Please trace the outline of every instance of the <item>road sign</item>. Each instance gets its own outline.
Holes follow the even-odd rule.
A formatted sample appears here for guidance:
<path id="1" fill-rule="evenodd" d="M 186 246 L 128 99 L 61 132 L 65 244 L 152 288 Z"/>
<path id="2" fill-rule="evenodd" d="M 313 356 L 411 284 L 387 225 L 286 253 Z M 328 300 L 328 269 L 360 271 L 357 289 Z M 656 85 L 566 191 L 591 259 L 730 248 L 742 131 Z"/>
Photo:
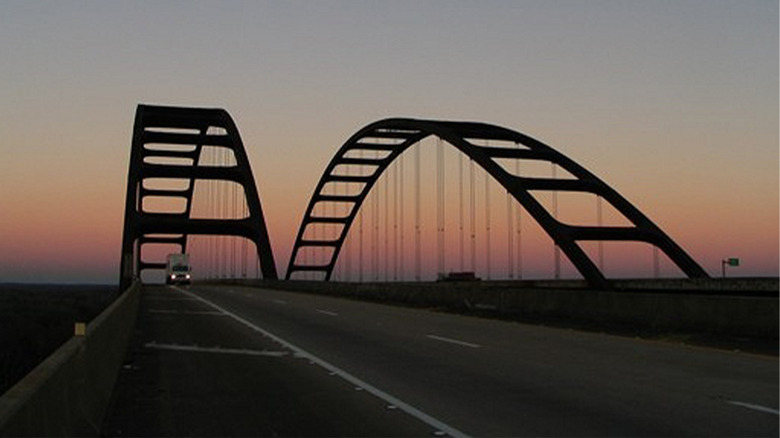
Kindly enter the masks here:
<path id="1" fill-rule="evenodd" d="M 722 277 L 725 278 L 726 276 L 726 266 L 734 267 L 738 267 L 740 265 L 740 261 L 739 258 L 727 258 L 722 260 Z"/>

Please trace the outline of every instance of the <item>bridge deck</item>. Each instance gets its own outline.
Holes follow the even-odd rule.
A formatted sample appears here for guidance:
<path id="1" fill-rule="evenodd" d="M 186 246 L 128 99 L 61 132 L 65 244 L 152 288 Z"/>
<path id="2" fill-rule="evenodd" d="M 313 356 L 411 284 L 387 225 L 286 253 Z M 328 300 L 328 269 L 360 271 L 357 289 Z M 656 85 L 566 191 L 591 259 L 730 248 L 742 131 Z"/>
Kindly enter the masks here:
<path id="1" fill-rule="evenodd" d="M 161 287 L 145 287 L 139 317 L 139 327 L 121 374 L 101 434 L 108 436 L 425 436 L 435 432 L 429 426 L 389 406 L 385 402 L 337 377 L 290 350 L 179 290 Z"/>
<path id="2" fill-rule="evenodd" d="M 136 342 L 119 382 L 103 435 L 295 436 L 430 436 L 434 434 L 489 436 L 778 436 L 778 390 L 777 357 L 751 354 L 477 318 L 306 294 L 237 286 L 194 285 L 189 288 L 145 288 Z"/>

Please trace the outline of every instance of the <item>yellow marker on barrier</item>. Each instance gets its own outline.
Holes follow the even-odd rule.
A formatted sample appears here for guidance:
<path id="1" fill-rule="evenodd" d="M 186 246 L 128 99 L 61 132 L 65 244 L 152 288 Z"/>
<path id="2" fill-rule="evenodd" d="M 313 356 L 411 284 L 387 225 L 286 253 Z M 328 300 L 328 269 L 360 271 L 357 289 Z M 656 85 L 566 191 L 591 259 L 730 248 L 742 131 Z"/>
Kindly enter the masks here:
<path id="1" fill-rule="evenodd" d="M 86 324 L 82 322 L 76 322 L 74 326 L 74 335 L 77 336 L 85 336 L 86 332 Z"/>

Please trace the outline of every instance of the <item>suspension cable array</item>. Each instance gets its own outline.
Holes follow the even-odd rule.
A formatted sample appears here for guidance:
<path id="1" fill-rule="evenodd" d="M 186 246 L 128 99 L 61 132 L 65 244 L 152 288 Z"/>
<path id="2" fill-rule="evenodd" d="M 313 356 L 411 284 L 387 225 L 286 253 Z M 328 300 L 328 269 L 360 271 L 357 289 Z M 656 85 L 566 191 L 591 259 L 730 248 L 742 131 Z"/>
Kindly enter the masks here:
<path id="1" fill-rule="evenodd" d="M 253 278 L 261 276 L 260 271 L 250 272 L 249 240 L 241 236 L 209 235 L 191 235 L 188 246 L 191 264 L 199 279 L 246 278 L 250 274 Z M 242 186 L 231 181 L 221 180 L 202 180 L 197 182 L 192 201 L 193 206 L 191 218 L 210 218 L 228 221 L 249 218 L 249 211 Z M 201 150 L 198 165 L 212 167 L 230 167 L 236 165 L 236 159 L 230 151 L 207 146 Z M 227 135 L 223 129 L 211 127 L 209 131 L 210 135 Z"/>
<path id="2" fill-rule="evenodd" d="M 493 125 L 469 122 L 432 121 L 408 119 L 387 119 L 370 124 L 356 133 L 336 152 L 317 185 L 302 219 L 287 269 L 286 278 L 290 279 L 295 274 L 315 273 L 323 280 L 330 280 L 353 221 L 358 220 L 358 253 L 363 251 L 364 218 L 360 208 L 373 188 L 371 216 L 371 257 L 374 281 L 379 279 L 380 247 L 384 250 L 384 279 L 403 277 L 403 255 L 398 239 L 403 242 L 403 213 L 399 213 L 398 200 L 403 196 L 396 167 L 389 171 L 383 185 L 376 182 L 403 152 L 430 136 L 437 137 L 436 203 L 437 207 L 437 269 L 441 274 L 446 260 L 445 218 L 443 206 L 446 202 L 445 161 L 441 144 L 449 144 L 469 158 L 469 244 L 471 271 L 476 269 L 476 181 L 475 168 L 478 164 L 485 173 L 485 253 L 486 271 L 491 275 L 491 249 L 490 180 L 498 183 L 507 193 L 507 222 L 516 224 L 506 232 L 509 243 L 508 257 L 513 267 L 508 269 L 511 276 L 523 277 L 521 205 L 553 240 L 555 251 L 555 276 L 560 276 L 560 253 L 564 253 L 573 266 L 595 288 L 608 288 L 609 284 L 599 267 L 580 246 L 583 241 L 623 241 L 648 243 L 661 251 L 689 277 L 708 277 L 702 268 L 661 230 L 635 207 L 605 183 L 566 156 L 537 140 L 515 131 Z M 558 192 L 588 193 L 605 203 L 624 216 L 629 225 L 603 226 L 600 222 L 594 226 L 571 225 L 560 221 L 558 215 Z M 421 279 L 421 243 L 422 223 L 420 194 L 423 184 L 420 167 L 420 146 L 414 153 L 414 278 Z M 553 173 L 550 178 L 520 175 L 520 162 L 549 162 Z M 463 237 L 465 225 L 463 209 L 463 177 L 462 160 L 459 164 L 459 189 L 458 231 Z M 547 208 L 535 197 L 538 192 L 552 193 L 552 209 Z M 337 215 L 322 206 L 338 202 L 342 207 Z M 328 188 L 335 183 L 347 187 L 341 195 Z M 323 235 L 315 230 L 328 223 L 334 231 Z M 358 278 L 363 279 L 363 254 L 359 254 Z M 559 167 L 568 173 L 571 178 L 558 178 Z M 327 249 L 319 259 L 308 255 Z M 379 215 L 379 205 L 385 205 L 384 220 Z M 498 163 L 503 160 L 515 163 L 506 167 Z M 388 268 L 387 261 L 399 258 L 400 264 L 394 261 Z M 379 240 L 380 233 L 384 234 L 383 245 Z M 598 265 L 604 265 L 599 255 Z"/>

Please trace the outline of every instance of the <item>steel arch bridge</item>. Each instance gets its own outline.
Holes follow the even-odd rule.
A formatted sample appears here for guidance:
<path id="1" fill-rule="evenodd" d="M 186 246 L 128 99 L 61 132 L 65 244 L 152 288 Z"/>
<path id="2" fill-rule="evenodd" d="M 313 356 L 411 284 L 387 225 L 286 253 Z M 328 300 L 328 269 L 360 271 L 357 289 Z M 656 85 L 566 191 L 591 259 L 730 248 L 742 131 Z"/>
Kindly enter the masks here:
<path id="1" fill-rule="evenodd" d="M 145 261 L 141 259 L 141 245 L 152 243 L 178 245 L 182 253 L 186 252 L 188 235 L 219 235 L 244 237 L 255 243 L 264 279 L 276 279 L 277 275 L 273 254 L 255 182 L 247 156 L 236 125 L 228 113 L 222 109 L 212 109 L 138 105 L 135 118 L 128 176 L 120 274 L 120 286 L 122 291 L 145 269 L 165 269 L 165 263 Z M 248 210 L 248 217 L 241 219 L 196 219 L 191 217 L 195 180 L 230 181 L 243 186 Z M 201 155 L 205 145 L 231 150 L 235 158 L 235 164 L 231 166 L 211 166 L 201 164 Z M 184 199 L 184 211 L 179 213 L 149 212 L 144 207 L 144 198 L 149 197 Z M 147 187 L 143 181 L 150 178 L 187 180 L 186 189 L 159 189 Z M 176 165 L 160 163 L 160 160 L 179 161 Z"/>
<path id="2" fill-rule="evenodd" d="M 660 249 L 690 278 L 707 278 L 707 274 L 686 252 L 646 216 L 620 194 L 590 172 L 566 156 L 540 141 L 518 132 L 499 126 L 482 123 L 424 120 L 393 118 L 378 121 L 368 125 L 352 136 L 336 153 L 324 171 L 314 191 L 302 220 L 291 255 L 286 275 L 288 280 L 295 271 L 324 272 L 326 282 L 330 278 L 351 225 L 372 187 L 391 163 L 407 149 L 427 137 L 434 136 L 444 140 L 478 164 L 519 202 L 564 253 L 590 286 L 601 289 L 609 287 L 609 281 L 577 242 L 584 241 L 615 241 L 646 242 Z M 626 218 L 632 226 L 576 226 L 559 222 L 529 191 L 584 192 L 600 196 Z M 574 180 L 516 176 L 505 170 L 495 159 L 516 159 L 545 161 L 559 166 L 574 176 Z M 323 264 L 310 264 L 295 262 L 299 251 L 307 247 L 333 248 L 330 260 Z M 336 239 L 320 240 L 304 237 L 307 226 L 315 224 L 334 224 L 344 226 Z M 354 195 L 335 195 L 324 192 L 327 183 L 363 183 L 362 189 Z M 322 202 L 340 202 L 349 205 L 347 215 L 330 215 L 323 213 L 314 214 L 315 205 Z M 361 175 L 344 175 L 333 172 L 342 165 L 374 166 L 373 172 Z M 380 151 L 386 155 L 380 158 L 355 157 L 354 151 Z M 484 146 L 491 142 L 513 143 L 515 147 Z"/>

